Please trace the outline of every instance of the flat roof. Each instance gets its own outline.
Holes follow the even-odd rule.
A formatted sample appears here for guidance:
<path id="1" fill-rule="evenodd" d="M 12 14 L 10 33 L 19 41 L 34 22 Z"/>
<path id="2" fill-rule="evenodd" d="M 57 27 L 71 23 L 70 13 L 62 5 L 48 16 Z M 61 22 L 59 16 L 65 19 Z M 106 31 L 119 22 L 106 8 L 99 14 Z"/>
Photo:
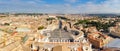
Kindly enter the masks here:
<path id="1" fill-rule="evenodd" d="M 110 48 L 108 47 L 113 48 L 120 48 L 120 42 L 119 44 L 120 40 L 120 39 L 115 39 L 113 40 L 104 46 L 105 47 Z"/>

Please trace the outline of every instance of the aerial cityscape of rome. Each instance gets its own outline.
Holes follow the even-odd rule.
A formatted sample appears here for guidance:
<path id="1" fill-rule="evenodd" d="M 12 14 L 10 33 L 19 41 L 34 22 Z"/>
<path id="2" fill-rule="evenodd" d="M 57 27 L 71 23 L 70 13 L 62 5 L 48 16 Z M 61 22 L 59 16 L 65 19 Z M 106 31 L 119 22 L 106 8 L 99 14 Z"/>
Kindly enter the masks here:
<path id="1" fill-rule="evenodd" d="M 0 0 L 0 51 L 120 51 L 120 0 Z"/>

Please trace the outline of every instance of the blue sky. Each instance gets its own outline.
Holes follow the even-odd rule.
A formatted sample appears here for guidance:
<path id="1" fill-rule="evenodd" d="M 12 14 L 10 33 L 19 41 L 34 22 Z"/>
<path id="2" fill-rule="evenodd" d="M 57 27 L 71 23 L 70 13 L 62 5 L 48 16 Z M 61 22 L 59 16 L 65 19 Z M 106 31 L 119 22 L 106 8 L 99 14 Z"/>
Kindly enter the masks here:
<path id="1" fill-rule="evenodd" d="M 33 12 L 38 13 L 120 13 L 120 0 L 0 0 L 0 12 L 22 12 L 35 13 Z"/>

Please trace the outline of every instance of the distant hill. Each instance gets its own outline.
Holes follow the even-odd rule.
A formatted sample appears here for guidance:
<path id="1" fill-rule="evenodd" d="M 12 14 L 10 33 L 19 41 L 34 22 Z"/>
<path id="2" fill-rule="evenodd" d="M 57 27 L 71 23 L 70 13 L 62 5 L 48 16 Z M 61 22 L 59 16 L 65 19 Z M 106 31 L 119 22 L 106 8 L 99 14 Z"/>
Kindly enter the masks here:
<path id="1" fill-rule="evenodd" d="M 87 14 L 87 16 L 96 16 L 105 17 L 109 17 L 110 16 L 111 17 L 116 16 L 120 16 L 120 14 Z"/>

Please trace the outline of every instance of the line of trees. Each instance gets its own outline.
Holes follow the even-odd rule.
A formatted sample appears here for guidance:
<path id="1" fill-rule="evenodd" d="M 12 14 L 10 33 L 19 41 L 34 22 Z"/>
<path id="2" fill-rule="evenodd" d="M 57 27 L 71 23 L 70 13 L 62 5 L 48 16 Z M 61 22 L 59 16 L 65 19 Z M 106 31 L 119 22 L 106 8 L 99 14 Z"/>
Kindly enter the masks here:
<path id="1" fill-rule="evenodd" d="M 82 24 L 84 28 L 90 27 L 91 26 L 95 26 L 98 30 L 102 29 L 106 32 L 108 32 L 108 28 L 112 26 L 115 26 L 115 22 L 101 23 L 103 22 L 97 21 L 99 22 L 94 21 L 84 20 L 78 20 L 78 22 L 77 22 L 73 25 L 77 25 Z"/>

